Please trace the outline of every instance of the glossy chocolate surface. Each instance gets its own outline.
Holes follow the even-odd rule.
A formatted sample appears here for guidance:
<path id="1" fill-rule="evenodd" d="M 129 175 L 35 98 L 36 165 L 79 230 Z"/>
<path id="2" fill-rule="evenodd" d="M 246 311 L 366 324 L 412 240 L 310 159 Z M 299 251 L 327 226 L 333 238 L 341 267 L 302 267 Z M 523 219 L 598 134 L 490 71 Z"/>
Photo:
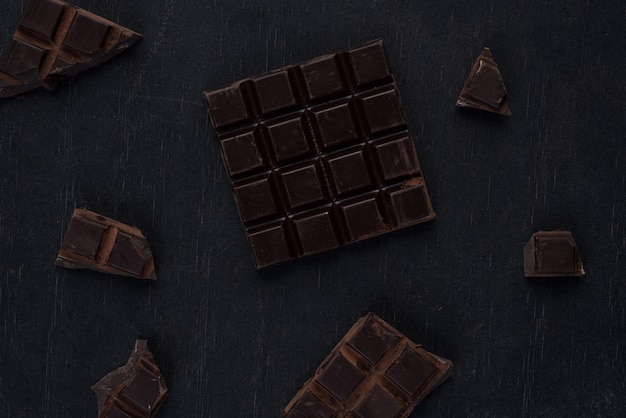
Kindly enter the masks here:
<path id="1" fill-rule="evenodd" d="M 108 374 L 91 388 L 96 395 L 98 404 L 98 418 L 150 418 L 155 416 L 167 396 L 168 389 L 164 379 L 152 355 L 147 346 L 147 340 L 136 340 L 134 349 L 127 363 L 123 366 Z"/>
<path id="2" fill-rule="evenodd" d="M 581 258 L 578 248 L 571 232 L 563 230 L 556 230 L 554 231 L 541 231 L 534 233 L 530 240 L 524 247 L 524 272 L 526 277 L 548 277 L 571 276 L 581 276 L 585 275 Z"/>
<path id="3" fill-rule="evenodd" d="M 480 55 L 475 62 L 468 78 L 458 98 L 456 105 L 460 107 L 465 107 L 483 110 L 504 115 L 511 115 L 507 102 L 507 91 L 498 67 L 491 54 L 489 48 L 484 48 Z"/>
<path id="4" fill-rule="evenodd" d="M 412 136 L 407 129 L 406 120 L 397 88 L 389 68 L 382 41 L 375 41 L 344 52 L 322 56 L 305 63 L 240 81 L 224 88 L 205 93 L 212 123 L 216 130 L 222 157 L 230 178 L 239 210 L 258 268 L 334 248 L 404 227 L 431 220 L 435 216 L 423 178 Z"/>
<path id="5" fill-rule="evenodd" d="M 15 33 L 0 64 L 0 98 L 11 97 L 42 86 L 49 90 L 57 86 L 64 78 L 101 64 L 134 44 L 141 39 L 141 35 L 94 14 L 59 0 L 28 0 Z"/>
<path id="6" fill-rule="evenodd" d="M 371 313 L 362 318 L 353 326 L 316 371 L 313 377 L 308 381 L 285 408 L 284 415 L 289 418 L 306 417 L 332 417 L 391 418 L 407 417 L 418 403 L 434 389 L 451 375 L 453 366 L 450 361 L 431 354 L 414 343 L 377 316 Z"/>
<path id="7" fill-rule="evenodd" d="M 135 278 L 157 280 L 153 258 L 148 242 L 139 230 L 93 212 L 75 208 L 55 263 L 59 267 L 78 269 L 85 268 L 111 274 L 130 276 Z"/>

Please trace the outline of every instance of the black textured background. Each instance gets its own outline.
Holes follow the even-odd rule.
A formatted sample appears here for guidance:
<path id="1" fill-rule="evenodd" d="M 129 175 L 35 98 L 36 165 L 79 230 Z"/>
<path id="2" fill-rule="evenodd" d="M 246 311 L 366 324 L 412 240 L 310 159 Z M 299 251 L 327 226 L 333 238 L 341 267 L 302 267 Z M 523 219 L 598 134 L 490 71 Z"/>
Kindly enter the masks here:
<path id="1" fill-rule="evenodd" d="M 626 195 L 626 7 L 623 0 L 423 1 L 303 1 L 79 0 L 78 5 L 144 34 L 144 41 L 105 65 L 67 81 L 53 94 L 40 90 L 0 103 L 0 417 L 95 417 L 97 404 L 89 386 L 128 359 L 136 337 L 147 338 L 171 391 L 159 417 L 275 417 L 359 316 L 373 310 L 428 350 L 453 360 L 456 374 L 419 405 L 412 417 L 626 417 L 626 214 L 624 206 Z M 257 273 L 234 203 L 201 91 L 329 52 L 343 50 L 378 37 L 384 39 L 437 215 L 435 221 Z M 143 229 L 155 254 L 159 282 L 148 283 L 86 271 L 55 269 L 54 259 L 74 207 L 84 207 Z M 526 280 L 522 271 L 522 247 L 535 230 L 570 228 L 579 245 L 588 276 L 578 279 Z M 507 84 L 511 118 L 455 109 L 454 102 L 476 57 L 484 46 L 489 46 Z M 0 50 L 5 51 L 24 5 L 18 0 L 0 0 Z"/>

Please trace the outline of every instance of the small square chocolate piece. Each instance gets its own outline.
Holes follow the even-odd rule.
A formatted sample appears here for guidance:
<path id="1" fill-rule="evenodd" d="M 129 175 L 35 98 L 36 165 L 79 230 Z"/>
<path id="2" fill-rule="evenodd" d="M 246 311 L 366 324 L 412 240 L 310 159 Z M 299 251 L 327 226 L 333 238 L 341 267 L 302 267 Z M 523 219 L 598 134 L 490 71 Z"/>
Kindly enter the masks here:
<path id="1" fill-rule="evenodd" d="M 32 0 L 27 3 L 24 11 L 23 16 L 19 23 L 19 26 L 33 33 L 41 36 L 49 42 L 54 42 L 54 34 L 60 18 L 65 8 L 65 4 L 59 2 L 47 0 Z"/>
<path id="2" fill-rule="evenodd" d="M 348 237 L 350 241 L 357 241 L 382 233 L 388 228 L 384 221 L 375 194 L 369 196 L 344 202 L 339 205 L 340 212 L 343 216 L 344 224 L 348 232 Z"/>
<path id="3" fill-rule="evenodd" d="M 357 96 L 362 112 L 366 120 L 367 133 L 371 136 L 386 132 L 390 132 L 395 128 L 406 125 L 404 113 L 401 108 L 399 98 L 396 90 L 393 88 L 386 91 L 377 91 Z"/>
<path id="4" fill-rule="evenodd" d="M 211 120 L 214 127 L 218 129 L 224 128 L 234 124 L 243 124 L 253 119 L 246 106 L 246 101 L 244 98 L 242 87 L 239 83 L 217 90 L 205 95 L 206 100 L 210 111 Z"/>
<path id="5" fill-rule="evenodd" d="M 397 343 L 398 336 L 387 329 L 374 317 L 370 315 L 367 319 L 355 334 L 347 343 L 372 364 L 376 365 L 383 356 L 393 345 Z"/>
<path id="6" fill-rule="evenodd" d="M 333 418 L 333 411 L 324 404 L 321 400 L 311 393 L 305 393 L 299 401 L 290 411 L 286 416 L 288 418 Z"/>
<path id="7" fill-rule="evenodd" d="M 222 157 L 227 168 L 231 176 L 234 176 L 245 173 L 264 167 L 264 160 L 256 139 L 256 131 L 248 131 L 237 135 L 233 137 L 227 138 L 221 141 L 222 153 Z"/>
<path id="8" fill-rule="evenodd" d="M 290 209 L 293 210 L 325 200 L 326 197 L 325 188 L 322 184 L 320 169 L 316 164 L 308 164 L 293 166 L 281 171 L 279 174 L 282 181 Z"/>
<path id="9" fill-rule="evenodd" d="M 399 178 L 404 178 L 418 174 L 420 170 L 416 152 L 411 139 L 408 135 L 385 140 L 374 144 L 374 152 L 379 167 L 385 182 L 390 182 Z"/>
<path id="10" fill-rule="evenodd" d="M 299 65 L 290 66 L 259 76 L 238 81 L 230 86 L 205 93 L 211 119 L 221 146 L 221 153 L 234 189 L 238 208 L 253 250 L 257 268 L 335 248 L 342 245 L 433 219 L 435 215 L 425 185 L 419 195 L 393 196 L 385 202 L 386 190 L 411 182 L 424 184 L 413 140 L 408 130 L 397 87 L 389 68 L 382 41 L 374 41 L 348 51 L 322 56 Z M 284 238 L 276 241 L 264 239 L 263 228 L 285 224 Z M 317 233 L 311 229 L 318 221 L 322 229 Z"/>
<path id="11" fill-rule="evenodd" d="M 391 367 L 387 370 L 386 374 L 389 378 L 409 395 L 414 396 L 418 391 L 429 379 L 433 373 L 437 372 L 437 366 L 427 359 L 421 356 L 415 351 L 410 348 L 406 348 L 399 358 L 395 360 Z"/>
<path id="12" fill-rule="evenodd" d="M 252 250 L 256 261 L 259 268 L 285 261 L 293 257 L 291 253 L 290 245 L 284 221 L 278 221 L 273 223 L 259 227 L 248 229 L 247 232 Z"/>
<path id="13" fill-rule="evenodd" d="M 371 390 L 357 407 L 354 413 L 360 418 L 378 418 L 385 417 L 394 418 L 398 417 L 401 412 L 406 409 L 406 402 L 400 402 L 379 386 L 375 385 Z"/>
<path id="14" fill-rule="evenodd" d="M 524 248 L 524 272 L 526 277 L 548 277 L 571 276 L 581 276 L 585 275 L 579 251 L 571 232 L 563 230 L 556 230 L 554 231 L 539 231 L 534 234 Z"/>
<path id="15" fill-rule="evenodd" d="M 368 168 L 368 162 L 364 154 L 364 150 L 361 146 L 336 153 L 330 154 L 325 157 L 325 161 L 327 166 L 327 170 L 331 175 L 333 186 L 335 191 L 338 196 L 348 195 L 366 189 L 371 188 L 373 184 Z"/>
<path id="16" fill-rule="evenodd" d="M 388 210 L 391 214 L 390 216 L 398 227 L 414 224 L 421 219 L 427 220 L 431 216 L 432 210 L 427 208 L 430 204 L 425 186 L 419 179 L 415 181 L 408 181 L 404 184 L 400 186 L 393 186 L 383 191 L 388 206 Z M 420 212 L 415 210 L 416 207 L 421 208 Z"/>
<path id="17" fill-rule="evenodd" d="M 46 51 L 35 45 L 30 44 L 18 39 L 12 39 L 0 65 L 0 70 L 9 74 L 16 78 L 33 76 L 37 76 L 40 65 L 46 53 Z"/>
<path id="18" fill-rule="evenodd" d="M 275 183 L 272 176 L 264 177 L 243 181 L 234 186 L 235 193 L 240 209 L 240 214 L 244 223 L 251 222 L 273 216 L 279 213 L 279 207 L 275 197 L 276 189 Z"/>
<path id="19" fill-rule="evenodd" d="M 365 373 L 361 371 L 339 353 L 318 376 L 317 382 L 332 394 L 336 398 L 343 403 L 348 398 L 360 382 L 364 379 Z"/>
<path id="20" fill-rule="evenodd" d="M 84 54 L 89 55 L 102 48 L 104 41 L 111 26 L 106 23 L 96 19 L 91 16 L 79 11 L 76 15 L 63 42 L 64 45 Z"/>
<path id="21" fill-rule="evenodd" d="M 295 93 L 290 81 L 288 72 L 282 70 L 254 78 L 253 82 L 260 107 L 262 115 L 266 116 L 271 113 L 295 107 L 298 103 Z"/>
<path id="22" fill-rule="evenodd" d="M 100 242 L 106 226 L 102 224 L 94 222 L 84 217 L 72 217 L 70 223 L 66 232 L 66 236 L 75 237 L 74 239 L 68 239 L 64 240 L 61 246 L 63 250 L 75 253 L 77 255 L 86 257 L 90 259 L 96 259 L 96 255 L 100 246 Z"/>
<path id="23" fill-rule="evenodd" d="M 310 212 L 305 212 L 299 215 L 295 216 L 292 220 L 304 255 L 314 254 L 321 251 L 334 248 L 338 246 L 340 242 L 334 227 L 331 213 L 327 210 L 322 209 Z"/>
<path id="24" fill-rule="evenodd" d="M 382 42 L 373 42 L 368 44 L 358 47 L 347 52 L 348 57 L 351 67 L 353 77 L 356 83 L 359 87 L 391 78 L 391 72 L 387 60 L 385 51 Z"/>
<path id="25" fill-rule="evenodd" d="M 303 157 L 312 154 L 313 150 L 306 133 L 305 122 L 301 114 L 285 120 L 275 121 L 262 125 L 267 138 L 269 147 L 272 151 L 273 157 L 276 162 L 276 166 L 282 165 L 292 159 L 299 157 Z"/>
<path id="26" fill-rule="evenodd" d="M 336 59 L 337 54 L 322 56 L 299 66 L 303 77 L 308 99 L 312 101 L 325 98 L 334 95 L 346 92 L 348 89 L 345 82 L 342 78 L 342 74 L 340 70 Z"/>
<path id="27" fill-rule="evenodd" d="M 386 418 L 406 418 L 419 403 L 436 387 L 451 376 L 453 366 L 451 362 L 428 352 L 411 341 L 376 315 L 371 313 L 358 320 L 317 369 L 313 377 L 309 379 L 285 408 L 284 415 L 289 418 L 302 417 L 329 417 Z"/>
<path id="28" fill-rule="evenodd" d="M 311 109 L 311 114 L 312 118 L 311 122 L 315 130 L 318 144 L 323 150 L 357 141 L 360 137 L 357 125 L 353 119 L 350 102 L 347 101 L 338 103 L 334 102 L 329 105 L 319 106 Z"/>

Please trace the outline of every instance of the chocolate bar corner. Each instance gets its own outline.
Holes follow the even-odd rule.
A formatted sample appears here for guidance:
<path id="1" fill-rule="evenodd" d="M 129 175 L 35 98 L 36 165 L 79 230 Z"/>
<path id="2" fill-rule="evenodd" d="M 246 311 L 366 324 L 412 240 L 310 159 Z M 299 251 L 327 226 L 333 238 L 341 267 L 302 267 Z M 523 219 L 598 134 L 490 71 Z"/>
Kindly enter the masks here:
<path id="1" fill-rule="evenodd" d="M 284 416 L 288 418 L 351 416 L 362 418 L 406 418 L 420 402 L 433 390 L 451 376 L 453 368 L 452 362 L 428 352 L 410 340 L 375 314 L 371 313 L 358 320 L 322 363 L 312 378 L 308 380 L 284 409 Z"/>

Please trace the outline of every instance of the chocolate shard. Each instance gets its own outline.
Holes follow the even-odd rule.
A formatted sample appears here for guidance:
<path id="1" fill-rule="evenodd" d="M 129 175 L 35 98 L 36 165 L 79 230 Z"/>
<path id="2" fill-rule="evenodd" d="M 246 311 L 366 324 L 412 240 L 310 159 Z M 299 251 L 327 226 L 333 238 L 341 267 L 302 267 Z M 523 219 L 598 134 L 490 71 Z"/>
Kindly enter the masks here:
<path id="1" fill-rule="evenodd" d="M 530 240 L 524 247 L 524 269 L 525 277 L 551 277 L 574 276 L 584 276 L 585 273 L 579 251 L 571 232 L 564 230 L 556 230 L 552 231 L 541 231 L 534 233 Z"/>
<path id="2" fill-rule="evenodd" d="M 90 389 L 96 394 L 98 406 L 98 418 L 150 418 L 155 416 L 167 396 L 168 389 L 158 367 L 155 362 L 152 354 L 147 347 L 147 341 L 137 339 L 134 349 L 127 363 L 123 366 L 108 374 Z"/>
<path id="3" fill-rule="evenodd" d="M 451 376 L 453 365 L 450 361 L 430 353 L 411 341 L 372 312 L 358 320 L 332 351 L 316 371 L 284 409 L 284 416 L 289 418 L 314 417 L 405 418 L 435 388 Z"/>
<path id="4" fill-rule="evenodd" d="M 485 47 L 475 62 L 456 103 L 456 106 L 483 110 L 503 115 L 511 115 L 507 102 L 507 91 L 498 67 L 491 54 L 490 49 Z"/>
<path id="5" fill-rule="evenodd" d="M 59 267 L 78 269 L 86 268 L 106 273 L 127 276 L 143 279 L 157 280 L 154 262 L 149 244 L 139 229 L 132 227 L 90 211 L 76 208 L 73 213 L 55 263 Z"/>
<path id="6" fill-rule="evenodd" d="M 55 88 L 65 78 L 96 66 L 108 60 L 138 42 L 143 37 L 135 32 L 87 11 L 60 0 L 28 0 L 17 28 L 0 64 L 0 99 L 20 94 L 42 86 L 48 90 Z"/>
<path id="7" fill-rule="evenodd" d="M 259 76 L 242 80 L 223 88 L 205 93 L 210 115 L 246 233 L 258 268 L 328 250 L 401 228 L 432 220 L 435 216 L 423 177 L 413 139 L 408 129 L 399 93 L 388 63 L 382 41 L 377 40 L 347 51 L 322 56 L 301 64 L 287 67 Z"/>

